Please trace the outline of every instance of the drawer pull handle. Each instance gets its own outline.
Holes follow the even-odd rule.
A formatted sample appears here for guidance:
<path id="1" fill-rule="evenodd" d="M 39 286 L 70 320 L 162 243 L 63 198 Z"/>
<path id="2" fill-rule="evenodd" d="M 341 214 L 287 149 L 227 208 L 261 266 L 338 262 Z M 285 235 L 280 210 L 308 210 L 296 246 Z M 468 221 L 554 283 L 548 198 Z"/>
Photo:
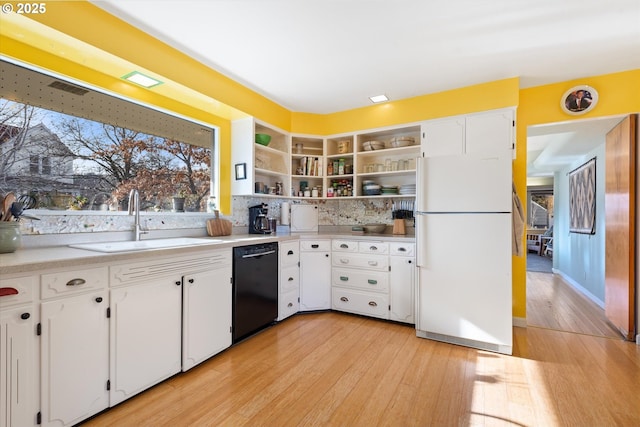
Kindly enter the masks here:
<path id="1" fill-rule="evenodd" d="M 343 296 L 343 297 L 340 298 L 340 300 L 344 302 L 348 302 L 349 301 L 348 298 Z"/>
<path id="2" fill-rule="evenodd" d="M 373 301 L 370 301 L 368 304 L 368 305 L 373 307 L 377 307 L 377 303 Z"/>
<path id="3" fill-rule="evenodd" d="M 312 248 L 316 249 L 320 247 L 319 246 L 318 244 L 312 244 L 311 247 Z"/>
<path id="4" fill-rule="evenodd" d="M 288 255 L 292 255 L 295 253 L 291 250 L 289 250 L 287 254 Z"/>
<path id="5" fill-rule="evenodd" d="M 26 320 L 30 318 L 30 313 L 22 313 L 24 314 L 20 314 L 22 315 L 20 316 L 22 320 Z"/>
<path id="6" fill-rule="evenodd" d="M 101 303 L 103 300 L 103 298 L 102 297 L 99 297 L 95 298 L 95 300 L 97 303 Z"/>
<path id="7" fill-rule="evenodd" d="M 289 277 L 288 280 L 289 282 L 294 281 L 294 278 L 293 277 Z"/>
<path id="8" fill-rule="evenodd" d="M 378 264 L 378 262 L 376 261 L 369 261 L 368 264 L 372 266 L 377 266 Z"/>
<path id="9" fill-rule="evenodd" d="M 346 276 L 340 276 L 340 280 L 343 281 L 347 281 L 350 279 Z"/>
<path id="10" fill-rule="evenodd" d="M 340 258 L 340 262 L 344 264 L 348 264 L 349 263 L 349 259 L 343 259 L 345 258 L 341 259 Z"/>
<path id="11" fill-rule="evenodd" d="M 377 280 L 373 279 L 368 279 L 368 283 L 372 285 L 377 285 L 378 281 L 377 283 Z"/>
<path id="12" fill-rule="evenodd" d="M 343 243 L 343 244 L 340 245 L 340 248 L 346 248 L 350 247 L 348 245 Z"/>
<path id="13" fill-rule="evenodd" d="M 407 249 L 403 247 L 399 247 L 398 250 L 400 252 L 406 252 L 407 250 Z"/>
<path id="14" fill-rule="evenodd" d="M 379 249 L 375 246 L 370 246 L 370 250 L 375 251 Z"/>
<path id="15" fill-rule="evenodd" d="M 4 287 L 0 288 L 0 297 L 5 296 L 16 295 L 20 292 L 16 289 L 11 287 Z"/>
<path id="16" fill-rule="evenodd" d="M 76 278 L 71 280 L 66 283 L 66 286 L 79 286 L 85 284 L 86 282 L 85 280 L 80 278 Z"/>
<path id="17" fill-rule="evenodd" d="M 291 303 L 292 302 L 288 303 L 287 307 L 291 307 L 294 305 Z"/>

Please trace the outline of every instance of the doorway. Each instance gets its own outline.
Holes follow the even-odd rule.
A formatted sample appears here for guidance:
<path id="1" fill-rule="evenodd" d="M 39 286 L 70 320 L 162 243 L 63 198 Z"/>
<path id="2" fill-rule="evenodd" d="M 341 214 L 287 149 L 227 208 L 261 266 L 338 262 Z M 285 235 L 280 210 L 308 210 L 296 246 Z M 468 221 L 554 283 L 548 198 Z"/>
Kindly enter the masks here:
<path id="1" fill-rule="evenodd" d="M 622 339 L 619 332 L 608 322 L 604 313 L 604 244 L 605 234 L 604 219 L 605 135 L 621 121 L 623 117 L 613 117 L 547 125 L 533 126 L 528 129 L 527 150 L 527 197 L 528 233 L 546 234 L 551 250 L 528 251 L 527 262 L 527 325 L 570 332 Z M 598 224 L 595 235 L 591 236 L 569 233 L 568 220 L 569 191 L 568 172 L 594 156 L 602 163 L 596 180 L 603 185 L 596 191 L 599 198 Z M 546 255 L 552 270 L 537 267 L 529 260 L 539 261 L 541 255 Z M 545 225 L 545 215 L 548 219 Z"/>

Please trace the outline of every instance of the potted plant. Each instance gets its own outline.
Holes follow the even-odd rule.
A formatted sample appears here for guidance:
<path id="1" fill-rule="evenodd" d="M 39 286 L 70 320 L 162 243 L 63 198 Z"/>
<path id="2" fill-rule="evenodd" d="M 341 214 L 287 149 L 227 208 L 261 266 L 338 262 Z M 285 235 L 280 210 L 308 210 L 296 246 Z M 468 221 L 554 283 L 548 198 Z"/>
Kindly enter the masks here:
<path id="1" fill-rule="evenodd" d="M 180 190 L 177 194 L 173 196 L 172 201 L 172 210 L 175 212 L 184 212 L 185 200 L 187 196 L 187 192 L 184 190 Z"/>
<path id="2" fill-rule="evenodd" d="M 80 210 L 85 206 L 88 201 L 87 197 L 81 196 L 73 196 L 68 206 L 70 210 Z"/>

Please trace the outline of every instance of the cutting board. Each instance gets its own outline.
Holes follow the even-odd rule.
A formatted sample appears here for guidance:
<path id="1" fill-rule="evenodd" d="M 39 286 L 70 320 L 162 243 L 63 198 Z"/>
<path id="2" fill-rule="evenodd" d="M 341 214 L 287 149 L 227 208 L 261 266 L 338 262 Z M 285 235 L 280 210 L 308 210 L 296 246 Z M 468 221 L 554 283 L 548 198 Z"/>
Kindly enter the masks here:
<path id="1" fill-rule="evenodd" d="M 290 208 L 291 212 L 290 222 L 291 232 L 309 232 L 318 233 L 318 210 L 317 206 L 313 205 L 292 204 Z"/>
<path id="2" fill-rule="evenodd" d="M 216 218 L 207 220 L 206 226 L 207 228 L 207 232 L 209 236 L 224 236 L 232 234 L 232 225 L 231 221 L 219 218 L 219 212 L 215 211 Z"/>

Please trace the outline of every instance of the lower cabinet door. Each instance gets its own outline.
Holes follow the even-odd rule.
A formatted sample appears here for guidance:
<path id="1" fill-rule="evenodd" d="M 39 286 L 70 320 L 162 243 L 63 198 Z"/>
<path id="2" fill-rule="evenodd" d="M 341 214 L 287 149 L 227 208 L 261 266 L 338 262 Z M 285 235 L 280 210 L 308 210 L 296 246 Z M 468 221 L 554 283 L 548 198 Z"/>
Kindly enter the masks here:
<path id="1" fill-rule="evenodd" d="M 223 268 L 192 274 L 183 277 L 183 325 L 182 348 L 182 370 L 185 371 L 229 347 L 232 342 L 232 334 L 231 330 L 232 320 L 232 267 L 231 263 Z"/>
<path id="2" fill-rule="evenodd" d="M 19 427 L 36 425 L 36 414 L 39 408 L 37 398 L 36 377 L 38 370 L 36 362 L 36 351 L 37 341 L 35 331 L 37 317 L 33 304 L 18 308 L 0 310 L 0 427 Z"/>
<path id="3" fill-rule="evenodd" d="M 279 295 L 279 311 L 278 320 L 282 320 L 298 312 L 300 307 L 299 300 L 299 292 L 296 288 L 295 290 Z"/>
<path id="4" fill-rule="evenodd" d="M 161 279 L 111 290 L 110 354 L 111 380 L 110 402 L 111 407 L 181 371 L 181 331 L 182 281 L 179 275 L 175 280 Z"/>
<path id="5" fill-rule="evenodd" d="M 415 289 L 416 285 L 415 280 L 416 274 L 415 259 L 411 257 L 405 257 L 391 256 L 390 259 L 391 270 L 390 303 L 391 308 L 390 313 L 390 319 L 396 321 L 413 324 L 415 321 Z"/>
<path id="6" fill-rule="evenodd" d="M 384 319 L 389 319 L 389 302 L 387 295 L 335 287 L 332 288 L 332 308 L 336 310 L 349 312 Z"/>
<path id="7" fill-rule="evenodd" d="M 70 426 L 103 410 L 108 407 L 109 399 L 107 384 L 109 377 L 109 325 L 107 316 L 108 298 L 106 290 L 41 303 L 41 400 L 42 426 Z"/>

